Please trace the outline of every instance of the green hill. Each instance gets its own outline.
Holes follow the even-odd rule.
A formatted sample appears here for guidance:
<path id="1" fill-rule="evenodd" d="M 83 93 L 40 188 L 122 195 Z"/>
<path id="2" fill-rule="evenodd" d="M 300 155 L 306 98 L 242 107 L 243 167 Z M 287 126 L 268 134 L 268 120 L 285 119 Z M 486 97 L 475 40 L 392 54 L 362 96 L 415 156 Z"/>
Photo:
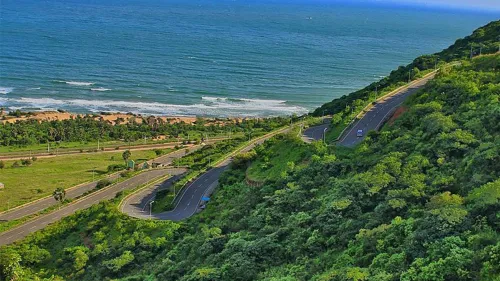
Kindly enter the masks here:
<path id="1" fill-rule="evenodd" d="M 377 82 L 375 82 L 362 89 L 329 102 L 316 109 L 312 114 L 314 116 L 321 116 L 324 114 L 338 114 L 344 112 L 343 117 L 352 110 L 350 108 L 357 108 L 359 104 L 364 104 L 368 103 L 374 99 L 376 95 L 381 96 L 384 92 L 388 92 L 392 89 L 397 88 L 398 83 L 403 83 L 407 82 L 410 74 L 412 80 L 420 77 L 425 73 L 432 70 L 439 65 L 445 63 L 469 58 L 471 54 L 471 49 L 474 56 L 481 54 L 493 54 L 500 50 L 499 42 L 500 30 L 500 20 L 490 23 L 474 31 L 473 34 L 462 39 L 458 39 L 452 46 L 436 54 L 420 56 L 407 66 L 401 66 L 397 69 L 391 72 L 388 76 Z"/>
<path id="2" fill-rule="evenodd" d="M 272 281 L 317 280 L 433 281 L 500 280 L 500 86 L 499 55 L 489 55 L 463 61 L 462 65 L 442 72 L 423 89 L 411 97 L 404 106 L 409 110 L 379 132 L 372 132 L 356 149 L 316 146 L 308 148 L 312 154 L 300 169 L 289 169 L 278 177 L 270 177 L 261 188 L 245 185 L 245 172 L 252 162 L 273 163 L 272 156 L 292 159 L 282 152 L 285 148 L 294 149 L 287 138 L 277 139 L 264 150 L 258 149 L 255 157 L 248 157 L 248 163 L 240 161 L 223 175 L 218 188 L 206 210 L 183 223 L 134 220 L 123 215 L 116 208 L 119 200 L 103 203 L 64 219 L 14 245 L 0 248 L 0 278 L 15 280 L 124 280 L 130 281 L 183 280 L 259 280 Z M 498 21 L 488 26 L 498 27 Z"/>

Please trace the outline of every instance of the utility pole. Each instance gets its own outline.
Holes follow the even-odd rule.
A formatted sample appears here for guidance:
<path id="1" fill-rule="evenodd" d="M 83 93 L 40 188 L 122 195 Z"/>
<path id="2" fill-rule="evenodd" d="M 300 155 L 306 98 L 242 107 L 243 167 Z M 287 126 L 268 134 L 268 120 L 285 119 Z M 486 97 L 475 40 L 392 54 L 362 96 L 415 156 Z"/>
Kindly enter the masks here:
<path id="1" fill-rule="evenodd" d="M 93 167 L 92 174 L 92 181 L 96 180 L 95 179 L 95 168 L 97 167 Z"/>
<path id="2" fill-rule="evenodd" d="M 47 145 L 47 152 L 50 153 L 50 142 L 48 142 Z"/>
<path id="3" fill-rule="evenodd" d="M 411 81 L 411 70 L 412 72 L 411 68 L 409 72 L 408 83 L 412 82 Z"/>
<path id="4" fill-rule="evenodd" d="M 101 149 L 100 148 L 100 142 L 98 138 L 97 143 L 97 150 Z"/>
<path id="5" fill-rule="evenodd" d="M 437 70 L 437 66 L 439 59 L 440 58 L 436 58 L 435 65 L 435 70 Z"/>
<path id="6" fill-rule="evenodd" d="M 324 128 L 323 133 L 323 141 L 326 145 L 326 132 L 328 128 Z"/>

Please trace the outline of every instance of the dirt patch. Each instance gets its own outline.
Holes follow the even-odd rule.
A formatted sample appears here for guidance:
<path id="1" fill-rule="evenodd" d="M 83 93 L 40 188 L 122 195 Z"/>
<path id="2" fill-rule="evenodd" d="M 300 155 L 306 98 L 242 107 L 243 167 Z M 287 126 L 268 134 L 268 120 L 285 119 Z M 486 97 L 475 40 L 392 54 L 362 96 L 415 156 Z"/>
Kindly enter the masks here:
<path id="1" fill-rule="evenodd" d="M 407 107 L 400 106 L 402 107 L 398 107 L 391 117 L 388 121 L 387 123 L 392 126 L 395 121 L 396 120 L 404 113 L 409 110 L 408 109 Z"/>

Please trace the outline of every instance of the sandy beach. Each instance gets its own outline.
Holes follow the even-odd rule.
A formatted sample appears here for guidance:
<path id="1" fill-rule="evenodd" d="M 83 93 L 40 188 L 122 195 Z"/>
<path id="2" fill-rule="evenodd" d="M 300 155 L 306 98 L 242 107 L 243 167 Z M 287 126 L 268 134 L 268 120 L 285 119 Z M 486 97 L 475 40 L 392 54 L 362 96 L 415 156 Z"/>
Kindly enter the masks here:
<path id="1" fill-rule="evenodd" d="M 77 114 L 68 112 L 52 111 L 41 111 L 39 112 L 34 112 L 24 113 L 20 116 L 12 116 L 5 112 L 0 112 L 0 121 L 2 124 L 7 123 L 14 123 L 18 121 L 30 120 L 49 121 L 59 120 L 60 121 L 79 117 L 90 116 L 97 120 L 100 119 L 108 122 L 113 125 L 118 124 L 126 124 L 130 122 L 141 123 L 145 122 L 149 118 L 161 118 L 164 122 L 172 124 L 181 123 L 194 124 L 198 118 L 189 116 L 156 116 L 133 114 L 117 113 L 95 114 Z M 232 123 L 237 122 L 241 122 L 247 118 L 227 118 L 226 121 L 214 118 L 201 118 L 209 124 L 216 124 L 223 125 L 228 122 Z"/>

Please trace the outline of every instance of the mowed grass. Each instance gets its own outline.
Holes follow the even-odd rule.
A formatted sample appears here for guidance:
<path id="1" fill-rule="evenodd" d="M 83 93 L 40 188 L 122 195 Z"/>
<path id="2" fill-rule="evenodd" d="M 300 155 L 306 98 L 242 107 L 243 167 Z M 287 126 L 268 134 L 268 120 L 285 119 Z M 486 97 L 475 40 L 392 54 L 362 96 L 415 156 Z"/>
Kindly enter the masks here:
<path id="1" fill-rule="evenodd" d="M 300 140 L 286 140 L 283 142 L 278 142 L 272 145 L 264 147 L 263 150 L 259 153 L 259 157 L 254 161 L 251 164 L 247 170 L 247 176 L 250 180 L 257 181 L 261 181 L 278 179 L 282 174 L 285 171 L 289 170 L 288 162 L 293 162 L 296 167 L 300 167 L 302 160 L 307 157 L 308 152 L 310 149 L 309 145 L 305 144 Z"/>
<path id="2" fill-rule="evenodd" d="M 92 180 L 93 168 L 95 168 L 95 176 L 96 180 L 103 177 L 107 172 L 107 167 L 112 164 L 126 164 L 122 158 L 122 152 L 108 152 L 104 153 L 99 153 L 76 155 L 67 155 L 48 158 L 41 158 L 36 161 L 30 166 L 22 166 L 18 168 L 13 168 L 12 165 L 15 161 L 5 161 L 5 168 L 0 170 L 0 182 L 5 184 L 5 188 L 0 189 L 0 211 L 6 210 L 8 206 L 12 207 L 20 205 L 51 194 L 58 187 L 68 188 Z M 131 159 L 138 161 L 150 159 L 157 157 L 153 150 L 146 150 L 144 151 L 132 151 Z M 21 160 L 17 162 L 21 165 Z"/>

